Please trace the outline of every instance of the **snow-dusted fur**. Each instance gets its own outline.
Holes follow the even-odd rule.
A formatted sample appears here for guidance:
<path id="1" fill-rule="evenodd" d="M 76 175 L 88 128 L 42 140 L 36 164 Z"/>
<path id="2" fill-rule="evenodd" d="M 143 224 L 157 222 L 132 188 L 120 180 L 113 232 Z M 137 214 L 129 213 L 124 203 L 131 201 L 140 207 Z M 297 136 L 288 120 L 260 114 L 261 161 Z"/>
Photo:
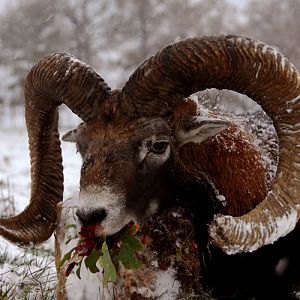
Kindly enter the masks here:
<path id="1" fill-rule="evenodd" d="M 212 295 L 216 297 L 238 299 L 248 299 L 252 298 L 259 299 L 298 299 L 300 287 L 300 275 L 299 271 L 300 267 L 300 225 L 298 224 L 295 230 L 275 243 L 264 247 L 252 253 L 228 255 L 211 245 L 209 245 L 209 251 L 204 245 L 200 251 L 203 262 L 201 271 L 203 276 L 203 284 L 207 290 L 212 291 Z M 262 163 L 266 171 L 266 180 L 268 190 L 273 183 L 276 173 L 278 161 L 278 138 L 272 121 L 260 108 L 256 108 L 245 111 L 226 113 L 229 116 L 244 128 L 253 134 L 253 138 L 252 142 L 259 151 Z M 226 201 L 223 197 L 221 200 Z"/>

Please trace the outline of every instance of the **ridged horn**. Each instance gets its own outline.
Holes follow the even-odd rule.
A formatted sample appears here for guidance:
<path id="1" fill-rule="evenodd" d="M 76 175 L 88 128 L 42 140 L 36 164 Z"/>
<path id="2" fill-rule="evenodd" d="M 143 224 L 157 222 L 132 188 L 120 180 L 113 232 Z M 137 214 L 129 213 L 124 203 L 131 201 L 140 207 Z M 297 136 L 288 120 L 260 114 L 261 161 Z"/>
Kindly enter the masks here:
<path id="1" fill-rule="evenodd" d="M 167 47 L 141 65 L 131 76 L 122 91 L 121 98 L 124 111 L 131 115 L 156 115 L 166 116 L 172 109 L 177 102 L 195 92 L 209 88 L 230 89 L 247 95 L 259 104 L 273 120 L 279 139 L 279 153 L 280 159 L 275 183 L 264 200 L 250 212 L 241 217 L 217 216 L 209 227 L 211 242 L 229 254 L 252 251 L 264 245 L 272 243 L 293 230 L 299 218 L 300 204 L 300 104 L 300 85 L 299 74 L 291 63 L 283 56 L 265 44 L 244 37 L 234 36 L 214 36 L 183 40 Z"/>
<path id="2" fill-rule="evenodd" d="M 28 133 L 31 164 L 31 196 L 30 203 L 23 212 L 16 216 L 8 218 L 0 218 L 0 234 L 10 241 L 24 245 L 42 242 L 49 238 L 55 229 L 56 217 L 56 206 L 63 198 L 63 172 L 61 152 L 58 130 L 58 106 L 63 103 L 65 104 L 84 121 L 88 122 L 95 117 L 103 100 L 109 97 L 110 89 L 99 75 L 94 72 L 91 68 L 70 55 L 62 53 L 57 53 L 46 57 L 37 63 L 30 71 L 25 82 L 25 116 Z"/>

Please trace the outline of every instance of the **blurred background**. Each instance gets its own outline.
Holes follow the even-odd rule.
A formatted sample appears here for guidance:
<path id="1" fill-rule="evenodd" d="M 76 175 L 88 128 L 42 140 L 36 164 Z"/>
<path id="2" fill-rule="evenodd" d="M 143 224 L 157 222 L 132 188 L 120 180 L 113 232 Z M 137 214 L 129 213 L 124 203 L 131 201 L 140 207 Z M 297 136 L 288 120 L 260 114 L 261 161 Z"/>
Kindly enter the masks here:
<path id="1" fill-rule="evenodd" d="M 102 76 L 111 88 L 122 87 L 130 74 L 144 60 L 168 44 L 187 37 L 225 33 L 245 35 L 265 42 L 284 54 L 300 69 L 300 0 L 270 0 L 266 1 L 256 0 L 96 0 L 0 0 L 0 7 L 0 196 L 0 216 L 14 215 L 19 212 L 28 204 L 30 196 L 30 168 L 23 105 L 23 86 L 24 80 L 32 65 L 42 57 L 53 52 L 68 52 L 89 64 Z M 55 299 L 56 272 L 53 260 L 53 240 L 39 248 L 23 251 L 0 238 L 0 299 Z M 220 92 L 215 90 L 200 94 L 205 106 L 215 109 L 232 110 L 239 114 L 250 108 L 257 110 L 251 101 L 243 102 L 238 94 Z M 73 145 L 63 143 L 65 186 L 64 199 L 78 194 L 80 162 Z M 62 133 L 79 122 L 78 118 L 62 107 L 60 114 Z M 252 120 L 258 121 L 253 114 Z"/>
<path id="2" fill-rule="evenodd" d="M 18 127 L 23 126 L 23 86 L 24 78 L 34 63 L 45 55 L 53 52 L 62 51 L 70 53 L 92 66 L 106 81 L 112 88 L 121 87 L 137 65 L 169 43 L 188 37 L 224 33 L 242 34 L 262 41 L 276 48 L 287 56 L 296 66 L 300 66 L 300 33 L 298 29 L 300 24 L 300 0 L 283 1 L 279 0 L 260 1 L 256 0 L 151 0 L 10 0 L 1 0 L 0 13 L 0 105 L 1 114 L 0 127 Z M 63 122 L 73 122 L 72 117 L 62 118 Z"/>

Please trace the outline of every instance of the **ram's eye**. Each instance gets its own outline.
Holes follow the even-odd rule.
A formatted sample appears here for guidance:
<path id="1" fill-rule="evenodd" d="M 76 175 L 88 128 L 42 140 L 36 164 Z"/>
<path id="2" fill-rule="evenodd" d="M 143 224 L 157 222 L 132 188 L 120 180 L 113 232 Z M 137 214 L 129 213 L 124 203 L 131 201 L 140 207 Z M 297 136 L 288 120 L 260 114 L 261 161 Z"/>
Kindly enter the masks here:
<path id="1" fill-rule="evenodd" d="M 163 154 L 166 150 L 169 144 L 169 143 L 165 141 L 161 141 L 159 142 L 154 142 L 151 147 L 151 152 L 155 153 L 156 154 Z"/>

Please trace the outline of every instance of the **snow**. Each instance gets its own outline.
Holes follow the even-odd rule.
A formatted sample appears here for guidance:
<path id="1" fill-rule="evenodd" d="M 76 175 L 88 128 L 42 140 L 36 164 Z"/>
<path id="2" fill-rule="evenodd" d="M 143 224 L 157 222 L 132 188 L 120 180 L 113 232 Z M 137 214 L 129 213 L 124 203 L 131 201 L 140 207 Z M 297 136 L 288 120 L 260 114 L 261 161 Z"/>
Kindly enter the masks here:
<path id="1" fill-rule="evenodd" d="M 131 294 L 136 292 L 145 297 L 157 299 L 168 300 L 177 299 L 181 289 L 180 283 L 176 278 L 176 270 L 171 266 L 166 270 L 159 270 L 158 261 L 152 259 L 151 266 L 146 269 L 147 274 L 152 274 L 152 280 L 147 284 L 139 279 L 143 273 L 139 274 L 137 269 L 135 274 L 132 270 L 125 270 L 120 265 L 119 273 L 119 277 L 116 283 L 109 283 L 107 289 L 103 285 L 103 276 L 101 271 L 97 273 L 93 274 L 87 270 L 85 264 L 82 264 L 80 274 L 82 275 L 80 280 L 73 272 L 66 278 L 66 291 L 68 299 L 80 300 L 81 299 L 124 299 L 115 295 L 123 295 L 125 292 L 124 287 L 125 289 L 123 278 L 127 277 L 122 272 L 130 272 L 130 278 L 136 280 L 137 284 L 132 286 L 130 289 Z M 60 245 L 60 250 L 63 256 L 78 244 L 78 237 L 73 239 L 69 243 L 65 242 L 73 235 L 74 228 L 68 228 L 66 231 L 64 230 L 68 225 L 76 223 L 74 216 L 78 206 L 77 200 L 68 200 L 63 203 L 62 210 L 59 227 L 64 235 L 62 237 L 60 232 L 57 237 Z M 98 261 L 97 266 L 100 270 L 103 270 Z M 79 224 L 77 224 L 77 233 Z"/>
<path id="2" fill-rule="evenodd" d="M 15 201 L 15 209 L 17 213 L 22 211 L 28 205 L 30 197 L 30 167 L 29 154 L 27 142 L 27 132 L 23 129 L 0 129 L 0 138 L 1 142 L 0 153 L 0 192 L 5 198 L 12 197 Z M 81 160 L 76 152 L 74 144 L 66 143 L 62 143 L 65 184 L 64 199 L 71 198 L 79 192 L 79 179 Z M 14 282 L 18 283 L 23 282 L 22 274 L 26 267 L 19 264 L 18 267 L 8 262 L 12 261 L 17 257 L 22 257 L 24 254 L 24 250 L 10 243 L 2 238 L 0 238 L 0 251 L 1 255 L 7 252 L 7 256 L 11 259 L 6 259 L 7 263 L 1 266 L 0 278 L 1 282 Z M 53 253 L 54 239 L 52 238 L 39 247 Z M 52 276 L 56 277 L 53 256 L 47 256 L 47 263 L 52 270 Z M 41 265 L 35 266 L 33 264 L 32 268 L 27 266 L 28 272 L 34 273 L 38 268 L 41 269 Z M 15 213 L 9 210 L 4 212 L 1 205 L 1 213 L 8 213 L 5 215 L 10 215 Z M 31 261 L 34 255 L 28 254 L 26 260 Z M 12 269 L 17 269 L 17 272 L 8 272 Z M 61 130 L 62 134 L 68 129 Z M 9 181 L 9 186 L 6 185 Z"/>
<path id="3" fill-rule="evenodd" d="M 30 197 L 30 164 L 27 138 L 27 134 L 24 123 L 24 112 L 23 108 L 16 111 L 13 117 L 10 110 L 1 120 L 0 137 L 1 142 L 0 155 L 0 200 L 1 214 L 4 216 L 14 215 L 20 212 L 28 205 Z M 31 299 L 30 295 L 34 298 L 41 296 L 41 289 L 39 280 L 44 282 L 43 287 L 48 289 L 54 296 L 56 283 L 56 271 L 53 254 L 54 252 L 54 238 L 51 238 L 40 246 L 29 249 L 23 249 L 7 241 L 0 237 L 0 263 L 1 267 L 0 276 L 0 280 L 2 287 L 2 291 L 14 283 L 14 287 L 11 293 L 16 299 L 23 299 L 25 293 Z M 76 151 L 74 144 L 66 143 L 62 143 L 65 185 L 64 199 L 71 198 L 79 193 L 79 179 L 81 160 Z M 67 110 L 61 109 L 60 117 L 63 124 L 72 124 L 71 127 L 79 122 L 77 117 L 73 114 L 69 114 Z M 26 291 L 24 291 L 30 287 L 36 286 L 29 296 Z M 71 128 L 61 128 L 62 135 Z"/>
<path id="4" fill-rule="evenodd" d="M 224 239 L 220 236 L 220 232 L 224 236 L 232 235 L 234 227 L 238 229 L 234 234 L 240 236 L 237 244 L 223 242 L 225 243 L 221 246 L 223 251 L 230 255 L 242 252 L 252 252 L 264 245 L 272 244 L 273 243 L 290 232 L 294 229 L 298 220 L 297 211 L 298 210 L 291 207 L 289 211 L 287 211 L 282 216 L 274 217 L 271 211 L 264 209 L 264 223 L 267 219 L 269 224 L 273 228 L 272 230 L 261 223 L 251 223 L 229 216 L 216 216 L 212 225 L 210 225 L 210 237 L 215 241 L 219 241 Z M 257 237 L 255 243 L 249 243 L 250 238 L 253 237 L 253 233 Z M 268 192 L 273 194 L 272 192 Z"/>
<path id="5" fill-rule="evenodd" d="M 226 205 L 226 199 L 224 195 L 217 195 L 216 198 L 225 208 Z"/>
<path id="6" fill-rule="evenodd" d="M 0 137 L 2 144 L 0 151 L 0 195 L 3 194 L 6 199 L 12 194 L 15 200 L 16 212 L 20 212 L 25 208 L 29 201 L 30 195 L 30 170 L 29 155 L 27 141 L 27 134 L 24 128 L 22 129 L 0 129 Z M 253 108 L 247 116 L 240 116 L 241 123 L 254 124 L 252 129 L 261 135 L 256 142 L 258 147 L 263 151 L 262 157 L 270 174 L 270 182 L 272 182 L 276 172 L 276 168 L 267 153 L 269 146 L 275 145 L 277 141 L 274 135 L 274 128 L 270 122 L 265 120 L 261 120 L 256 107 L 252 106 Z M 62 143 L 65 184 L 64 199 L 77 199 L 79 188 L 79 179 L 81 160 L 76 151 L 74 144 L 70 143 Z M 22 255 L 24 251 L 1 238 L 0 241 L 0 253 L 7 251 L 9 256 L 13 257 Z M 168 277 L 167 282 L 174 282 L 172 270 L 168 270 L 167 274 L 161 274 L 157 282 L 163 285 L 155 287 L 155 290 L 169 290 L 163 283 L 165 275 Z M 20 282 L 21 277 L 8 277 L 7 272 L 12 265 L 8 263 L 3 266 L 0 277 L 10 281 Z M 294 213 L 288 217 L 284 216 L 280 219 L 276 220 L 276 223 L 287 224 L 288 230 L 294 225 Z M 172 295 L 177 293 L 177 286 L 173 285 L 166 299 L 172 299 Z M 270 243 L 282 235 L 282 232 L 275 232 L 272 236 L 268 237 Z M 54 242 L 51 238 L 43 247 L 52 251 Z M 250 229 L 242 223 L 241 228 L 249 232 Z M 62 135 L 71 128 L 59 130 Z M 63 121 L 70 118 L 64 116 L 64 111 L 61 114 Z M 235 247 L 228 249 L 228 253 L 234 253 Z M 254 251 L 260 245 L 255 245 L 249 251 Z M 76 279 L 73 275 L 70 277 L 76 286 Z M 219 201 L 227 201 L 220 194 Z M 202 109 L 203 114 L 206 110 L 206 115 L 209 116 L 208 110 Z M 266 145 L 264 142 L 267 139 L 270 143 Z M 225 102 L 224 107 L 228 109 L 228 106 Z M 238 112 L 240 108 L 235 104 Z M 55 269 L 53 261 L 51 267 Z M 297 98 L 291 101 L 298 101 L 299 98 Z M 284 231 L 287 227 L 283 226 Z M 7 188 L 7 182 L 10 182 Z M 253 105 L 250 102 L 249 106 Z M 11 211 L 10 214 L 15 214 Z"/>
<path id="7" fill-rule="evenodd" d="M 69 74 L 70 70 L 73 66 L 75 64 L 76 64 L 82 67 L 86 68 L 90 68 L 90 66 L 84 62 L 82 61 L 70 54 L 67 54 L 69 58 L 70 64 L 70 65 L 69 69 L 66 70 L 65 76 L 67 76 Z"/>
<path id="8" fill-rule="evenodd" d="M 113 297 L 109 290 L 104 288 L 100 287 L 100 282 L 102 282 L 102 274 L 101 272 L 93 274 L 86 268 L 85 264 L 82 264 L 80 274 L 81 272 L 81 279 L 78 278 L 76 274 L 72 273 L 66 278 L 66 292 L 69 300 L 70 299 L 78 300 L 83 299 L 112 299 Z M 78 237 L 72 239 L 68 244 L 67 241 L 69 240 L 70 236 L 74 237 L 79 230 L 78 228 L 80 225 L 76 223 L 75 212 L 78 208 L 78 204 L 76 200 L 77 196 L 75 199 L 64 201 L 61 217 L 61 223 L 58 225 L 62 228 L 61 232 L 65 232 L 65 235 L 63 236 L 58 235 L 59 245 L 60 245 L 61 257 L 62 257 L 68 252 L 76 246 L 78 242 Z M 76 224 L 78 229 L 69 228 L 65 231 L 66 225 Z M 98 262 L 98 267 L 101 271 L 101 267 Z M 64 240 L 60 240 L 61 237 Z"/>
<path id="9" fill-rule="evenodd" d="M 133 288 L 136 292 L 144 297 L 155 299 L 168 300 L 173 300 L 178 299 L 178 296 L 181 290 L 181 286 L 178 280 L 176 280 L 176 270 L 171 267 L 170 266 L 167 270 L 163 270 L 155 272 L 155 283 L 152 288 L 144 287 L 139 287 Z"/>
<path id="10" fill-rule="evenodd" d="M 27 131 L 19 129 L 17 130 L 0 130 L 0 138 L 1 142 L 0 155 L 0 182 L 6 182 L 9 180 L 11 194 L 13 195 L 16 202 L 16 211 L 22 211 L 28 203 L 30 198 L 30 163 L 27 136 Z M 63 157 L 65 184 L 64 198 L 70 198 L 79 191 L 79 177 L 81 161 L 80 157 L 76 153 L 75 145 L 68 143 L 62 143 Z M 3 187 L 3 193 L 7 192 Z"/>
<path id="11" fill-rule="evenodd" d="M 2 93 L 2 95 L 0 95 L 0 100 L 4 101 L 4 99 L 6 103 L 10 103 L 14 101 L 16 97 L 16 89 L 19 93 L 21 88 L 20 89 L 18 82 L 19 78 L 13 73 L 12 69 L 6 66 L 2 65 L 0 65 L 0 79 L 1 77 L 0 84 L 0 89 L 2 92 L 5 91 L 5 100 Z"/>

